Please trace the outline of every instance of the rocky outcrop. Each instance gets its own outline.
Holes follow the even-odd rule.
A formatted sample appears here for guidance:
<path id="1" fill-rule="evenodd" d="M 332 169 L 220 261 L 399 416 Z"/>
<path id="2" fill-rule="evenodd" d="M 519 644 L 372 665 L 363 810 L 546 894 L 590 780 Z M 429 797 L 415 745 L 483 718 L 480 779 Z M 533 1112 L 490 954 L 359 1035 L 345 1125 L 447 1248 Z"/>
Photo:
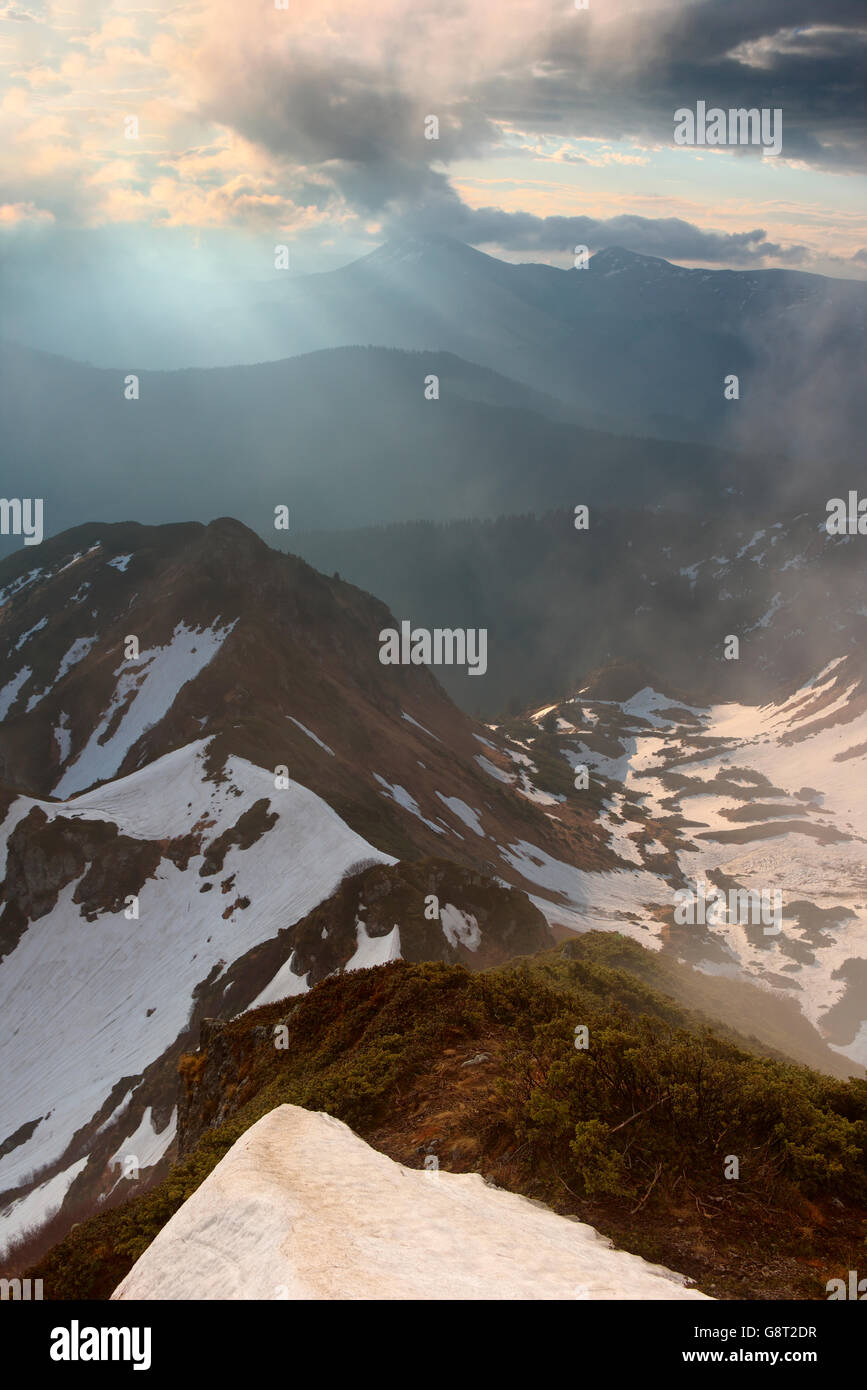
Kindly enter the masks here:
<path id="1" fill-rule="evenodd" d="M 113 822 L 57 816 L 51 819 L 37 805 L 17 824 L 8 839 L 6 877 L 0 891 L 4 905 L 0 921 L 0 960 L 13 949 L 28 924 L 50 914 L 62 889 L 79 879 L 72 900 L 81 907 L 81 916 L 91 922 L 101 914 L 121 912 L 129 895 L 137 895 L 147 879 L 152 877 L 164 855 L 182 868 L 195 847 L 192 836 L 169 841 L 141 839 L 122 834 Z"/>

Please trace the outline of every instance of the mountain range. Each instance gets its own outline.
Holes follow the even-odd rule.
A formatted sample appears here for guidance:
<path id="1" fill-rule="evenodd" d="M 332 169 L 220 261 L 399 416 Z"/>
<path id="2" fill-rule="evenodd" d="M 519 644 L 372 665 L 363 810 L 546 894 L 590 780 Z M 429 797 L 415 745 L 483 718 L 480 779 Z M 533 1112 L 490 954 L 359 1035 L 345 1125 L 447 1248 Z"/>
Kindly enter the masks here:
<path id="1" fill-rule="evenodd" d="M 273 540 L 276 507 L 287 507 L 289 530 L 348 528 L 416 519 L 451 520 L 544 510 L 560 504 L 611 505 L 625 486 L 637 505 L 705 509 L 766 501 L 774 484 L 770 465 L 708 445 L 635 438 L 589 430 L 567 418 L 558 402 L 450 354 L 405 352 L 376 348 L 339 349 L 247 367 L 140 374 L 137 399 L 126 399 L 127 371 L 99 369 L 6 345 L 0 352 L 0 409 L 3 413 L 7 493 L 42 497 L 47 534 L 89 521 L 96 512 L 105 521 L 169 522 L 232 515 Z M 438 399 L 426 397 L 426 381 L 436 377 Z"/>
<path id="2" fill-rule="evenodd" d="M 570 268 L 506 263 L 443 237 L 412 237 L 326 275 L 278 277 L 242 315 L 232 297 L 191 317 L 189 333 L 119 322 L 94 364 L 44 351 L 40 325 L 13 299 L 0 352 L 6 490 L 44 503 L 44 538 L 0 537 L 0 1069 L 0 1248 L 15 1271 L 43 1261 L 57 1297 L 149 1296 L 177 1276 L 179 1296 L 214 1295 L 208 1270 L 188 1269 L 171 1253 L 199 1219 L 229 1233 L 237 1226 L 237 1172 L 253 1180 L 300 1135 L 325 1174 L 340 1148 L 383 1194 L 433 1157 L 511 1188 L 518 1207 L 460 1181 L 445 1186 L 479 1223 L 509 1218 L 519 1244 L 533 1225 L 522 1199 L 535 1196 L 560 1214 L 544 1227 L 569 1279 L 588 1275 L 586 1249 L 562 1216 L 588 1221 L 632 1251 L 605 1276 L 639 1279 L 635 1254 L 666 1266 L 639 1272 L 642 1288 L 671 1291 L 670 1269 L 719 1296 L 762 1295 L 758 1277 L 737 1275 L 756 1213 L 779 1262 L 766 1277 L 776 1296 L 812 1296 L 811 1246 L 786 1231 L 820 1225 L 823 1256 L 851 1260 L 860 1225 L 867 1048 L 867 858 L 864 847 L 867 678 L 860 536 L 827 531 L 828 499 L 856 497 L 863 475 L 865 286 L 792 272 L 692 270 L 611 247 Z M 484 671 L 383 659 L 383 638 L 402 630 L 485 635 Z M 737 1142 L 754 1165 L 737 1201 L 717 1188 L 718 1149 Z M 345 1183 L 271 1191 L 271 1215 L 291 1201 L 343 1210 Z M 699 1217 L 693 1248 L 677 1238 L 683 1183 Z M 230 1239 L 218 1248 L 246 1289 L 258 1276 Z M 442 1219 L 419 1186 L 417 1244 Z M 576 1038 L 586 1016 L 598 1041 L 583 1059 Z M 276 1263 L 276 1283 L 301 1279 L 298 1262 Z M 86 326 L 71 356 L 87 356 Z M 702 1234 L 718 1211 L 720 1238 Z"/>
<path id="3" fill-rule="evenodd" d="M 396 621 L 379 600 L 270 547 L 235 520 L 208 525 L 88 525 L 6 559 L 0 570 L 0 636 L 6 680 L 0 692 L 4 858 L 0 950 L 5 1088 L 0 1136 L 3 1238 L 14 1241 L 51 1218 L 55 1240 L 75 1221 L 162 1177 L 174 1155 L 178 1062 L 206 1022 L 307 992 L 325 978 L 401 959 L 485 969 L 594 928 L 619 933 L 685 964 L 712 1018 L 739 1017 L 742 1034 L 838 1076 L 867 1063 L 862 1005 L 867 933 L 861 763 L 867 749 L 867 700 L 858 652 L 846 651 L 762 708 L 743 702 L 698 706 L 672 690 L 654 689 L 641 665 L 609 667 L 568 696 L 495 726 L 462 714 L 427 668 L 381 665 L 378 634 Z M 678 929 L 675 897 L 700 878 L 734 888 L 780 888 L 786 908 L 779 937 L 739 927 Z"/>
<path id="4" fill-rule="evenodd" d="M 234 515 L 264 534 L 278 504 L 290 507 L 293 529 L 328 529 L 402 521 L 490 517 L 583 502 L 601 505 L 629 496 L 637 505 L 709 508 L 771 504 L 794 510 L 818 492 L 858 486 L 863 469 L 866 285 L 797 272 L 693 270 L 613 247 L 600 251 L 583 268 L 507 263 L 445 237 L 395 241 L 337 271 L 277 281 L 251 315 L 262 331 L 240 366 L 251 333 L 227 310 L 197 317 L 198 349 L 162 321 L 158 347 L 136 339 L 134 321 L 99 367 L 57 356 L 58 345 L 75 358 L 88 357 L 87 337 L 45 341 L 11 310 L 4 319 L 0 387 L 8 491 L 45 497 L 49 534 L 93 518 L 166 522 Z M 737 376 L 737 400 L 725 382 Z"/>

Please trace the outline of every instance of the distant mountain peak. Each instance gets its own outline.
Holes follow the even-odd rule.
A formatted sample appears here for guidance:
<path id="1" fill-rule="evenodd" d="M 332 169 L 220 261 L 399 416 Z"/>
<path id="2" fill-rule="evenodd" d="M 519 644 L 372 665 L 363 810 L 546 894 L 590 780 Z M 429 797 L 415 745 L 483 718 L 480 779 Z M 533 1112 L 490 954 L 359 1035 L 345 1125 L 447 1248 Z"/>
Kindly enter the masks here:
<path id="1" fill-rule="evenodd" d="M 597 271 L 604 270 L 606 274 L 646 267 L 664 267 L 668 270 L 676 271 L 681 269 L 663 258 L 635 252 L 618 245 L 612 245 L 596 252 L 591 259 L 591 264 Z"/>
<path id="2" fill-rule="evenodd" d="M 374 251 L 362 259 L 361 263 L 370 268 L 381 269 L 392 267 L 417 265 L 421 263 L 434 264 L 474 264 L 478 266 L 493 259 L 464 242 L 444 234 L 434 232 L 393 238 L 385 242 Z"/>

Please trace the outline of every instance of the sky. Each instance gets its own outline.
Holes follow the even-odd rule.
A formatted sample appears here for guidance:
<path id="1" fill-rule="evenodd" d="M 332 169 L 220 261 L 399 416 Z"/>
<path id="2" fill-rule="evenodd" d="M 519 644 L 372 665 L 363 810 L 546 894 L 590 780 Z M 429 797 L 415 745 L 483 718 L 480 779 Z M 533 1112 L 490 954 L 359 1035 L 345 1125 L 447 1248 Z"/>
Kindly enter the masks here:
<path id="1" fill-rule="evenodd" d="M 132 313 L 138 296 L 174 295 L 187 284 L 216 294 L 272 275 L 275 243 L 288 245 L 293 275 L 330 269 L 364 254 L 390 237 L 436 230 L 505 258 L 571 266 L 574 245 L 619 245 L 689 265 L 792 268 L 867 279 L 867 7 L 857 0 L 590 0 L 420 0 L 202 0 L 198 3 L 25 0 L 0 6 L 0 287 L 14 285 L 21 305 L 55 300 L 76 313 L 73 289 L 90 296 L 96 279 Z M 674 112 L 706 105 L 780 109 L 783 150 L 675 145 Z M 435 115 L 439 138 L 426 139 Z"/>

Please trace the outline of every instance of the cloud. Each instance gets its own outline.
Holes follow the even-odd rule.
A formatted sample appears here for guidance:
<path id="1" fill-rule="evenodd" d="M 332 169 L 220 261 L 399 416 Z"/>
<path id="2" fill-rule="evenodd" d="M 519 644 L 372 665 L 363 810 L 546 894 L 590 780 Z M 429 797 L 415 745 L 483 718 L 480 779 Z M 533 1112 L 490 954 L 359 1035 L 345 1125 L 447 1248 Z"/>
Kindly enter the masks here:
<path id="1" fill-rule="evenodd" d="M 494 120 L 505 119 L 526 130 L 568 133 L 610 140 L 627 139 L 652 146 L 671 145 L 674 110 L 703 98 L 709 106 L 783 108 L 784 157 L 831 169 L 865 170 L 867 122 L 867 17 L 861 4 L 843 0 L 713 0 L 631 8 L 600 6 L 570 17 L 565 9 L 539 36 L 533 61 L 500 71 L 472 94 Z"/>
<path id="2" fill-rule="evenodd" d="M 467 0 L 444 7 L 439 0 L 374 0 L 357 9 L 340 0 L 324 0 L 278 13 L 238 11 L 233 0 L 212 0 L 207 37 L 187 60 L 191 100 L 202 117 L 232 129 L 270 154 L 288 182 L 303 168 L 317 170 L 348 209 L 398 225 L 411 216 L 443 222 L 456 234 L 521 250 L 567 244 L 574 231 L 608 236 L 608 228 L 576 219 L 524 219 L 492 209 L 463 209 L 450 184 L 450 170 L 459 159 L 520 156 L 578 165 L 643 164 L 662 147 L 673 149 L 673 111 L 701 99 L 724 108 L 766 106 L 783 108 L 783 159 L 799 165 L 852 173 L 867 167 L 867 23 L 859 0 L 656 0 L 610 0 L 581 12 L 559 0 Z M 737 234 L 718 233 L 675 221 L 633 219 L 622 228 L 621 241 L 658 254 L 746 264 L 772 258 L 798 264 L 809 254 L 802 245 L 783 246 L 752 227 Z M 423 140 L 425 115 L 439 116 L 440 140 Z M 580 142 L 607 142 L 608 150 L 589 152 Z M 716 156 L 731 161 L 746 152 L 737 149 Z M 684 168 L 696 156 L 683 149 Z"/>
<path id="3" fill-rule="evenodd" d="M 38 14 L 23 9 L 19 6 L 9 5 L 2 5 L 0 8 L 0 20 L 12 22 L 35 23 L 40 23 L 44 22 L 44 17 Z"/>
<path id="4" fill-rule="evenodd" d="M 747 211 L 739 229 L 727 233 L 676 218 L 549 216 L 464 205 L 451 182 L 459 162 L 496 158 L 585 170 L 646 168 L 668 149 L 688 174 L 695 153 L 673 148 L 673 112 L 700 99 L 719 106 L 782 106 L 783 160 L 842 173 L 864 172 L 867 152 L 867 29 L 862 0 L 596 0 L 583 12 L 564 0 L 294 0 L 286 11 L 219 0 L 133 10 L 90 0 L 67 30 L 70 10 L 47 5 L 38 48 L 26 40 L 4 108 L 3 175 L 9 201 L 50 209 L 59 220 L 93 226 L 112 220 L 175 225 L 249 225 L 254 232 L 273 215 L 281 227 L 378 222 L 394 228 L 427 220 L 467 240 L 524 252 L 615 241 L 650 254 L 723 263 L 802 262 L 808 251 L 760 228 L 763 216 Z M 128 111 L 139 115 L 142 135 L 133 152 L 122 138 L 121 119 Z M 721 150 L 713 158 L 736 179 L 734 155 Z M 425 140 L 425 120 L 438 117 L 439 140 Z"/>
<path id="5" fill-rule="evenodd" d="M 32 203 L 5 203 L 0 205 L 0 226 L 11 227 L 26 223 L 40 225 L 52 224 L 55 220 L 53 214 L 49 211 L 38 208 Z"/>
<path id="6" fill-rule="evenodd" d="M 494 207 L 470 209 L 454 195 L 399 213 L 387 227 L 391 235 L 431 232 L 449 235 L 476 245 L 487 245 L 518 252 L 571 253 L 575 245 L 587 245 L 591 251 L 605 246 L 620 245 L 630 250 L 673 260 L 736 265 L 760 265 L 768 259 L 801 265 L 809 256 L 806 246 L 785 246 L 769 241 L 763 228 L 735 233 L 706 230 L 679 218 L 650 218 L 626 213 L 605 219 L 583 216 L 539 216 L 523 212 L 505 212 Z"/>

